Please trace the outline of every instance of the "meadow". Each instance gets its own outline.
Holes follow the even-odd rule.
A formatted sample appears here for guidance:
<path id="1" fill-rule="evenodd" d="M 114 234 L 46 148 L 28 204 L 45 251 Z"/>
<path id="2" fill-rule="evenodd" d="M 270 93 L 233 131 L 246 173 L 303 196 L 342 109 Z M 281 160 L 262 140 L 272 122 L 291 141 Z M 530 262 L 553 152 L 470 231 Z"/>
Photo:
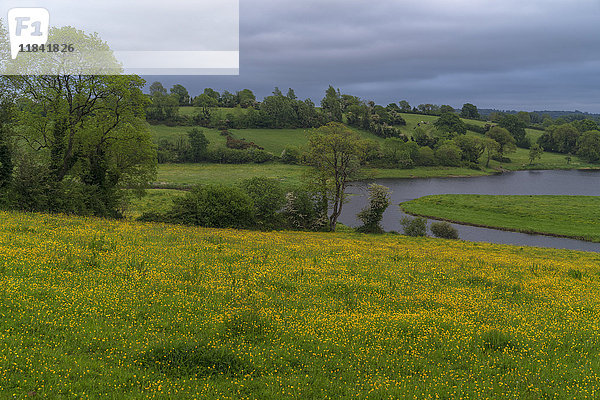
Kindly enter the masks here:
<path id="1" fill-rule="evenodd" d="M 255 176 L 264 176 L 276 178 L 289 183 L 298 184 L 303 173 L 308 173 L 308 168 L 304 166 L 295 166 L 276 163 L 234 165 L 210 164 L 160 164 L 157 181 L 159 187 L 184 187 L 197 184 L 218 182 L 229 184 L 235 184 L 241 180 Z M 491 159 L 489 168 L 484 168 L 485 160 L 480 160 L 480 170 L 458 167 L 418 167 L 411 169 L 398 169 L 366 168 L 365 178 L 417 178 L 460 176 L 478 176 L 496 173 L 502 170 L 597 168 L 597 165 L 588 163 L 575 156 L 568 162 L 563 154 L 545 152 L 540 159 L 530 164 L 529 150 L 519 148 L 514 152 L 505 155 L 511 159 L 511 163 L 501 163 Z M 235 137 L 252 141 L 278 157 L 286 146 L 307 147 L 310 130 L 303 129 L 247 129 L 237 130 L 229 130 Z M 173 141 L 186 136 L 191 127 L 169 127 L 165 125 L 151 125 L 150 129 L 155 142 L 165 139 Z M 422 121 L 432 124 L 438 117 L 434 116 L 410 114 L 402 114 L 408 125 L 399 127 L 405 135 L 410 137 L 415 128 Z M 217 129 L 200 128 L 210 142 L 210 148 L 225 145 L 226 140 Z M 381 143 L 383 139 L 363 130 L 351 128 L 363 138 L 374 140 Z M 534 142 L 542 132 L 528 129 L 527 134 Z M 179 112 L 186 115 L 194 112 L 193 107 L 182 107 Z M 465 122 L 484 126 L 486 121 L 466 120 Z M 469 135 L 482 136 L 474 132 L 468 131 Z M 244 113 L 243 109 L 228 109 Z M 227 109 L 219 109 L 223 114 Z"/>
<path id="2" fill-rule="evenodd" d="M 568 237 L 600 243 L 600 197 L 590 196 L 552 196 L 544 195 L 528 196 L 506 195 L 452 195 L 427 196 L 400 204 L 403 210 L 412 214 L 480 226 L 491 227 L 528 233 L 538 233 Z"/>
<path id="3" fill-rule="evenodd" d="M 483 244 L 393 235 L 366 235 L 346 233 L 265 232 L 210 229 L 59 216 L 1 212 L 0 235 L 0 398 L 105 399 L 303 399 L 360 398 L 597 399 L 600 386 L 600 256 L 592 253 Z"/>

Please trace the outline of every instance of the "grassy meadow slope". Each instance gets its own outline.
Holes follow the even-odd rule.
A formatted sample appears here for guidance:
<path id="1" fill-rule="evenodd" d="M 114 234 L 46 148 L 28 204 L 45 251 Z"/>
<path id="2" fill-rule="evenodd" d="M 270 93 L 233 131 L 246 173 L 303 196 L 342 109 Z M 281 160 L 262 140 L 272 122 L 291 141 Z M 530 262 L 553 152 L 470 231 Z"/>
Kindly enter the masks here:
<path id="1" fill-rule="evenodd" d="M 590 196 L 551 196 L 543 195 L 531 196 L 501 195 L 451 195 L 427 196 L 403 203 L 401 207 L 406 211 L 412 214 L 447 220 L 462 223 L 530 233 L 538 233 L 576 238 L 600 243 L 600 197 Z"/>
<path id="2" fill-rule="evenodd" d="M 181 164 L 175 165 L 163 164 L 159 166 L 159 175 L 157 181 L 161 186 L 182 187 L 202 183 L 221 183 L 232 184 L 246 178 L 257 176 L 265 176 L 274 177 L 294 184 L 299 183 L 301 174 L 308 169 L 303 166 L 288 166 L 275 163 L 261 164 L 230 165 L 214 164 Z M 398 178 L 464 176 L 477 176 L 494 173 L 501 169 L 511 170 L 534 169 L 556 169 L 597 168 L 597 165 L 587 163 L 574 155 L 568 164 L 565 155 L 545 152 L 542 157 L 529 166 L 529 150 L 519 148 L 515 153 L 506 154 L 513 161 L 509 163 L 490 162 L 490 168 L 483 168 L 485 161 L 481 162 L 481 171 L 465 168 L 431 167 L 418 167 L 411 169 L 383 169 L 379 168 L 367 169 L 366 174 L 368 178 Z M 278 157 L 287 145 L 302 147 L 308 144 L 309 130 L 303 129 L 249 129 L 231 130 L 235 137 L 252 141 Z M 186 136 L 191 127 L 170 127 L 163 125 L 154 125 L 150 127 L 154 140 L 168 139 L 173 141 Z M 432 124 L 438 117 L 434 116 L 410 114 L 402 114 L 407 122 L 407 126 L 399 127 L 406 136 L 411 136 L 417 124 L 423 121 Z M 201 128 L 209 141 L 211 148 L 225 145 L 226 140 L 217 129 Z M 363 130 L 353 128 L 361 137 L 374 140 L 382 143 L 383 139 Z M 529 136 L 533 141 L 542 133 L 534 130 L 527 130 Z M 233 112 L 244 112 L 244 109 L 219 109 L 218 112 L 225 113 L 229 110 Z M 182 107 L 180 113 L 193 113 L 193 107 Z M 485 121 L 463 120 L 478 125 L 486 125 Z M 469 132 L 470 135 L 481 136 L 477 133 Z"/>
<path id="3" fill-rule="evenodd" d="M 597 254 L 382 235 L 235 231 L 16 213 L 0 214 L 0 398 L 48 398 L 171 399 L 212 398 L 227 399 L 420 398 L 539 399 L 546 398 L 577 399 L 597 397 L 600 384 L 600 260 Z"/>

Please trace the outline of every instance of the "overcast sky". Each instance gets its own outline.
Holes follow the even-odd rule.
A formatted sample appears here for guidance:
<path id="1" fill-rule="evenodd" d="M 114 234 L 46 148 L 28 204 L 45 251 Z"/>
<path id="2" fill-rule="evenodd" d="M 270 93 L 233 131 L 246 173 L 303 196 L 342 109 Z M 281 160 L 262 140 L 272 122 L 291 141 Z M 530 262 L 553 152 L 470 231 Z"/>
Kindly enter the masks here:
<path id="1" fill-rule="evenodd" d="M 342 92 L 352 94 L 384 104 L 406 99 L 413 105 L 424 103 L 450 104 L 457 107 L 470 101 L 482 108 L 516 109 L 520 110 L 563 109 L 600 113 L 600 0 L 429 0 L 409 1 L 375 0 L 241 0 L 240 11 L 240 77 L 160 77 L 165 85 L 182 82 L 194 95 L 207 86 L 220 90 L 252 89 L 261 97 L 270 93 L 275 85 L 284 90 L 292 86 L 300 97 L 310 97 L 318 104 L 328 83 L 340 88 Z"/>
<path id="2" fill-rule="evenodd" d="M 242 0 L 239 15 L 240 76 L 223 76 L 147 77 L 148 81 L 159 80 L 169 87 L 176 83 L 183 83 L 194 96 L 206 87 L 234 91 L 249 87 L 261 98 L 278 86 L 284 92 L 291 86 L 301 98 L 309 97 L 318 104 L 327 86 L 331 84 L 347 93 L 384 104 L 406 99 L 413 105 L 424 103 L 449 104 L 458 108 L 467 101 L 483 108 L 530 110 L 549 109 L 577 110 L 600 113 L 600 0 Z M 71 24 L 91 32 L 95 31 L 116 50 L 237 50 L 237 0 L 105 0 L 98 2 L 79 0 L 3 0 L 1 7 L 45 6 L 51 10 L 51 24 Z"/>

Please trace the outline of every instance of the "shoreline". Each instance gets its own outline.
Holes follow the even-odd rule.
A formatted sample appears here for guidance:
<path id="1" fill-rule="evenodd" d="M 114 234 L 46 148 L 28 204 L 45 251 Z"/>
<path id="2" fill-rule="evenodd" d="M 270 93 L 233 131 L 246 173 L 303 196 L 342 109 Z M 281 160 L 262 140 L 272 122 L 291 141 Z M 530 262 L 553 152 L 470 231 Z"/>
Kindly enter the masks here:
<path id="1" fill-rule="evenodd" d="M 600 243 L 600 240 L 593 240 L 583 237 L 565 235 L 547 232 L 542 232 L 524 229 L 500 227 L 454 220 L 445 218 L 437 217 L 429 215 L 407 212 L 400 203 L 399 207 L 405 214 L 418 217 L 422 217 L 438 221 L 453 223 L 460 225 L 477 227 L 502 231 L 521 233 L 535 235 L 554 237 L 577 240 L 590 243 Z"/>

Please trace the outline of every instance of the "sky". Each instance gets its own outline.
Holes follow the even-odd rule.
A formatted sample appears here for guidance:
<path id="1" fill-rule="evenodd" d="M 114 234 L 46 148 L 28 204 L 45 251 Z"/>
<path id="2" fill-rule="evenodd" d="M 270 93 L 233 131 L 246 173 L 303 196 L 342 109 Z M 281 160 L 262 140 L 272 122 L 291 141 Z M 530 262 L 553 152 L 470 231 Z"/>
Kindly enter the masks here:
<path id="1" fill-rule="evenodd" d="M 600 114 L 600 0 L 430 0 L 408 1 L 376 0 L 242 0 L 240 6 L 240 75 L 236 77 L 160 77 L 165 86 L 182 82 L 194 96 L 205 87 L 233 91 L 249 87 L 261 98 L 278 86 L 284 91 L 291 86 L 299 97 L 309 97 L 318 104 L 329 83 L 347 93 L 384 104 L 407 99 L 412 106 L 424 103 L 448 104 L 458 108 L 468 101 L 482 108 L 526 110 L 577 110 Z"/>
<path id="2" fill-rule="evenodd" d="M 87 31 L 96 31 L 116 50 L 240 50 L 240 76 L 145 76 L 149 83 L 158 80 L 168 87 L 180 82 L 195 96 L 206 87 L 234 91 L 249 87 L 261 98 L 270 94 L 276 85 L 284 92 L 291 86 L 300 98 L 310 98 L 318 104 L 329 84 L 347 93 L 382 104 L 407 100 L 412 106 L 424 103 L 447 104 L 458 108 L 468 101 L 482 108 L 526 110 L 577 110 L 600 114 L 600 0 L 319 0 L 240 0 L 237 14 L 238 0 L 105 0 L 98 2 L 75 0 L 4 0 L 3 5 L 42 6 L 52 9 L 51 17 L 56 23 L 79 25 Z"/>

